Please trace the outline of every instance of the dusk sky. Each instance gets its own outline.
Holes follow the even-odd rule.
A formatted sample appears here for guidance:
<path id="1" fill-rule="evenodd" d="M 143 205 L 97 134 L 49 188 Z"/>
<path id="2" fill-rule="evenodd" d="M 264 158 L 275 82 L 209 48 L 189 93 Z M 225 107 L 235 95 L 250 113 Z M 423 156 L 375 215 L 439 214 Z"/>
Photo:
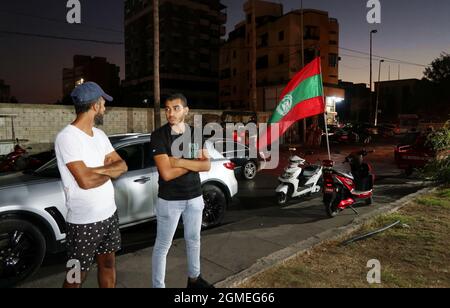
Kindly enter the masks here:
<path id="1" fill-rule="evenodd" d="M 20 102 L 33 103 L 53 103 L 62 97 L 62 68 L 71 67 L 73 55 L 78 54 L 107 57 L 108 61 L 121 67 L 121 78 L 125 77 L 124 45 L 108 45 L 85 42 L 59 40 L 20 36 L 5 32 L 19 32 L 107 41 L 123 42 L 123 0 L 82 0 L 82 25 L 70 25 L 64 22 L 67 13 L 66 0 L 34 0 L 20 1 L 0 0 L 0 78 L 11 86 L 12 94 L 18 98 Z M 374 54 L 426 66 L 443 52 L 450 52 L 450 1 L 446 0 L 381 0 L 382 8 L 382 24 L 375 26 L 369 25 L 366 20 L 366 0 L 304 0 L 304 7 L 329 11 L 330 17 L 338 18 L 340 25 L 340 47 L 365 52 L 369 52 L 369 33 L 371 29 L 378 29 L 379 33 L 374 36 Z M 341 49 L 340 79 L 347 81 L 368 83 L 369 62 L 365 55 Z M 242 9 L 244 1 L 238 0 L 222 0 L 228 7 L 228 18 L 227 31 L 233 30 L 235 24 L 245 18 Z M 422 78 L 424 66 L 401 64 L 401 78 Z M 300 0 L 277 1 L 284 4 L 285 13 L 300 6 Z M 398 64 L 391 63 L 391 78 L 395 80 L 398 76 Z M 388 79 L 388 63 L 383 67 L 382 80 Z M 101 28 L 115 29 L 115 31 L 100 29 Z M 378 68 L 378 64 L 374 62 L 374 67 Z M 374 72 L 374 78 L 379 77 Z M 61 21 L 56 22 L 47 19 Z"/>

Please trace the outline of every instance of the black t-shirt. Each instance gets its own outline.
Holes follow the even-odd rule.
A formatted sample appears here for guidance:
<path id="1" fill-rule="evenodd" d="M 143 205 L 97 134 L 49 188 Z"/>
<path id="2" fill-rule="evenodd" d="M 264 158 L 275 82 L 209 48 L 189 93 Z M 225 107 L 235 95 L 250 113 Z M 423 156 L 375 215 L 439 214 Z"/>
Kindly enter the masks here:
<path id="1" fill-rule="evenodd" d="M 164 181 L 160 175 L 159 180 L 159 198 L 169 201 L 173 201 L 190 200 L 202 196 L 201 182 L 199 173 L 193 172 L 189 172 L 183 176 L 168 182 Z M 201 149 L 201 145 L 194 143 L 193 139 L 193 130 L 191 127 L 191 135 L 184 135 L 188 133 L 188 131 L 183 134 L 177 135 L 173 133 L 170 125 L 168 123 L 151 134 L 151 147 L 152 155 L 155 156 L 166 154 L 170 157 L 173 157 L 172 152 L 172 145 L 179 138 L 188 138 L 190 149 L 184 152 L 183 158 L 187 159 L 191 159 L 195 158 L 196 152 Z M 184 150 L 181 142 L 180 150 Z"/>

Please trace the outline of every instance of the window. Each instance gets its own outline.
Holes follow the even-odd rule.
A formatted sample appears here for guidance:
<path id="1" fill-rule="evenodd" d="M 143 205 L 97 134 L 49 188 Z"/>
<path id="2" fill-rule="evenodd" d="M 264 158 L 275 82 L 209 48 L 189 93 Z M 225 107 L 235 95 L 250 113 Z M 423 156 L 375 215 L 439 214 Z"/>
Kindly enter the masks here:
<path id="1" fill-rule="evenodd" d="M 307 40 L 320 40 L 320 28 L 316 26 L 306 26 L 304 32 L 304 39 Z"/>
<path id="2" fill-rule="evenodd" d="M 268 45 L 269 37 L 268 33 L 264 33 L 266 34 L 261 35 L 259 39 L 259 42 L 258 47 L 267 47 Z"/>
<path id="3" fill-rule="evenodd" d="M 337 45 L 337 41 L 333 40 L 330 40 L 329 43 L 331 45 Z"/>
<path id="4" fill-rule="evenodd" d="M 329 67 L 331 67 L 336 68 L 338 65 L 338 55 L 336 54 L 329 54 Z"/>
<path id="5" fill-rule="evenodd" d="M 152 155 L 151 150 L 150 142 L 146 142 L 143 146 L 144 150 L 144 167 L 145 169 L 154 167 L 156 166 Z"/>
<path id="6" fill-rule="evenodd" d="M 229 79 L 231 76 L 231 69 L 225 69 L 223 70 L 222 70 L 220 75 L 221 79 Z"/>
<path id="7" fill-rule="evenodd" d="M 269 60 L 267 55 L 265 56 L 260 57 L 257 59 L 256 68 L 259 69 L 264 69 L 268 68 L 269 64 Z"/>
<path id="8" fill-rule="evenodd" d="M 37 172 L 38 175 L 47 178 L 61 178 L 57 163 L 56 158 L 54 161 L 50 162 L 46 165 L 45 165 L 40 169 Z"/>
<path id="9" fill-rule="evenodd" d="M 237 74 L 237 70 L 235 69 L 233 69 L 233 76 L 235 77 Z"/>
<path id="10" fill-rule="evenodd" d="M 280 31 L 278 35 L 278 37 L 279 41 L 283 41 L 285 37 L 285 35 L 284 31 Z"/>
<path id="11" fill-rule="evenodd" d="M 237 55 L 237 53 L 235 49 L 233 52 L 233 59 L 236 59 Z"/>
<path id="12" fill-rule="evenodd" d="M 122 159 L 126 162 L 128 167 L 128 171 L 134 171 L 139 170 L 143 168 L 143 149 L 141 144 L 135 144 L 118 149 L 117 152 Z"/>
<path id="13" fill-rule="evenodd" d="M 278 64 L 280 65 L 284 63 L 284 54 L 280 54 L 279 56 L 278 54 Z"/>

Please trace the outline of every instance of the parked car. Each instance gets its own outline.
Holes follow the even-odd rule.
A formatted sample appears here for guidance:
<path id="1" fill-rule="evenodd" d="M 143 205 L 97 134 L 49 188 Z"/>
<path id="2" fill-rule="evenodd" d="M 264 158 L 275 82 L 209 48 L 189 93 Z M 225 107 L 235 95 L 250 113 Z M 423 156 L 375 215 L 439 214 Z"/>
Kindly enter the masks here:
<path id="1" fill-rule="evenodd" d="M 10 286 L 18 283 L 38 270 L 46 253 L 63 252 L 66 235 L 66 215 L 65 196 L 56 157 L 33 173 L 5 176 L 0 178 L 0 287 Z M 124 228 L 147 222 L 155 219 L 155 205 L 158 193 L 158 173 L 150 152 L 150 135 L 137 135 L 115 136 L 110 139 L 117 152 L 127 163 L 129 171 L 113 183 L 115 188 L 115 197 L 118 208 L 120 227 Z M 213 148 L 212 143 L 207 143 L 212 160 L 211 171 L 200 174 L 205 203 L 203 222 L 203 228 L 215 227 L 222 222 L 228 205 L 237 193 L 238 185 L 232 164 Z"/>
<path id="2" fill-rule="evenodd" d="M 246 180 L 252 180 L 256 178 L 257 173 L 261 168 L 261 162 L 264 161 L 256 152 L 256 157 L 251 157 L 250 148 L 242 143 L 236 142 L 233 140 L 221 139 L 223 140 L 215 140 L 214 145 L 215 149 L 221 153 L 225 157 L 231 160 L 231 161 L 235 166 L 235 171 L 236 175 Z"/>
<path id="3" fill-rule="evenodd" d="M 436 157 L 436 153 L 431 146 L 427 144 L 426 134 L 416 133 L 411 133 L 406 135 L 400 144 L 396 147 L 394 151 L 395 159 L 398 168 L 404 170 L 407 175 L 411 175 L 415 169 L 420 169 L 424 167 Z"/>

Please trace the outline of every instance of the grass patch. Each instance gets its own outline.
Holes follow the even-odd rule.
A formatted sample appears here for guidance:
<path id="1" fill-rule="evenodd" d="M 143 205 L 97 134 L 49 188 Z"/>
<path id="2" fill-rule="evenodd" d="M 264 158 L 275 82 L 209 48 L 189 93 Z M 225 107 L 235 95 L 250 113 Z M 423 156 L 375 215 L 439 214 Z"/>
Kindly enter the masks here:
<path id="1" fill-rule="evenodd" d="M 363 226 L 348 238 L 374 230 L 399 220 L 401 224 L 397 227 L 369 239 L 343 247 L 339 245 L 341 241 L 334 243 L 323 244 L 315 248 L 309 253 L 298 257 L 280 266 L 271 269 L 255 277 L 239 287 L 254 288 L 269 288 L 364 287 L 398 287 L 402 288 L 413 287 L 450 287 L 450 203 L 450 189 L 446 188 L 420 197 L 415 202 L 403 208 L 397 213 L 380 216 Z M 369 285 L 366 278 L 368 273 L 367 262 L 375 258 L 380 261 L 382 268 L 382 283 L 378 285 Z"/>

